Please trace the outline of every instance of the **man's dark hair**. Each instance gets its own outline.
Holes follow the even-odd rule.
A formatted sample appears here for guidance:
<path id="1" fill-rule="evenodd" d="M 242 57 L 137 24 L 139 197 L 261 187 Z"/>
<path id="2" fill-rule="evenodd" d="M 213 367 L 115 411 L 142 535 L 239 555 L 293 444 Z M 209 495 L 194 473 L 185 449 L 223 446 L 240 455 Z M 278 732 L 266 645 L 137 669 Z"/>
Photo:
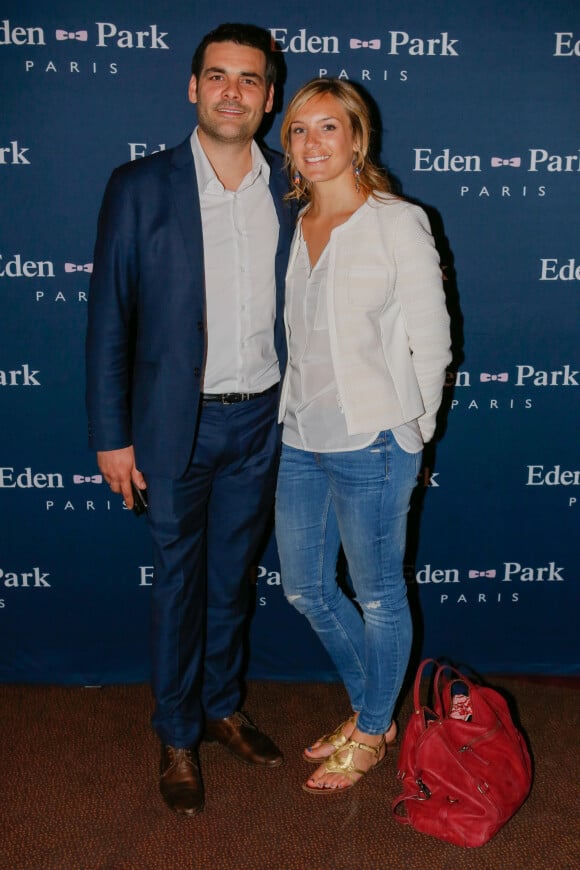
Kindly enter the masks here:
<path id="1" fill-rule="evenodd" d="M 231 42 L 258 49 L 264 53 L 266 61 L 265 78 L 267 88 L 276 82 L 277 74 L 277 62 L 271 35 L 267 30 L 252 24 L 225 23 L 220 25 L 204 37 L 197 48 L 192 59 L 191 72 L 198 80 L 202 71 L 207 46 L 212 43 Z"/>

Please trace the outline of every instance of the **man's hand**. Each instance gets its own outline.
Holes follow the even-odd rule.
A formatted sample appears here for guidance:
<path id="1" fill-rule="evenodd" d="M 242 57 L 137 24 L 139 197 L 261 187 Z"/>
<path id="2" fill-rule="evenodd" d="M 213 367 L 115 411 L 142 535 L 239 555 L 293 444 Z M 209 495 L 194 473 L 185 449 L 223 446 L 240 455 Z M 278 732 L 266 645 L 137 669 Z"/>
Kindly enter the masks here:
<path id="1" fill-rule="evenodd" d="M 134 446 L 130 446 L 119 450 L 103 451 L 97 452 L 97 460 L 100 471 L 113 492 L 122 494 L 125 503 L 128 509 L 133 509 L 133 497 L 131 487 L 131 480 L 140 489 L 146 489 L 146 483 L 142 474 L 135 466 Z"/>

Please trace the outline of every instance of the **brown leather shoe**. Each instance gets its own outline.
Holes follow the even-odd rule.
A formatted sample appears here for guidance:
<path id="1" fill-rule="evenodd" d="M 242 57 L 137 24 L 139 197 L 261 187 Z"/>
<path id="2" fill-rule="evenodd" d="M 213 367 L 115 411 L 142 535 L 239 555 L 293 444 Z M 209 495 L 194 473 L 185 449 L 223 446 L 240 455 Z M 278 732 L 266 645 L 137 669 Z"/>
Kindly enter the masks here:
<path id="1" fill-rule="evenodd" d="M 239 760 L 245 763 L 268 767 L 277 767 L 283 763 L 283 757 L 280 751 L 269 737 L 259 731 L 253 723 L 241 712 L 237 712 L 220 720 L 207 720 L 204 739 L 211 742 L 216 741 L 224 746 Z"/>
<path id="2" fill-rule="evenodd" d="M 190 817 L 200 812 L 204 805 L 204 792 L 198 764 L 193 751 L 188 748 L 178 748 L 165 744 L 162 748 L 160 767 L 160 790 L 163 798 L 168 807 L 177 814 Z"/>

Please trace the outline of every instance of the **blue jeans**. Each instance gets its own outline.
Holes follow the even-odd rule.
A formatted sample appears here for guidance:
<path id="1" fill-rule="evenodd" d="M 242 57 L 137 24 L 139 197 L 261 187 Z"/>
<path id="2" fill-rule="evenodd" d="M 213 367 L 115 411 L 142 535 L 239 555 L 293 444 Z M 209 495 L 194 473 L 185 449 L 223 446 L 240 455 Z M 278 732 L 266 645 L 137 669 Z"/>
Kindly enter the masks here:
<path id="1" fill-rule="evenodd" d="M 412 627 L 403 572 L 407 517 L 411 494 L 416 484 L 421 462 L 421 453 L 411 454 L 401 449 L 390 431 L 383 431 L 369 447 L 351 452 L 311 453 L 283 445 L 276 497 L 276 532 L 284 591 L 289 602 L 305 615 L 331 657 L 345 685 L 354 711 L 359 712 L 358 729 L 369 734 L 382 734 L 388 729 L 408 664 L 412 638 Z M 338 587 L 336 569 L 341 542 L 356 596 L 356 604 Z"/>

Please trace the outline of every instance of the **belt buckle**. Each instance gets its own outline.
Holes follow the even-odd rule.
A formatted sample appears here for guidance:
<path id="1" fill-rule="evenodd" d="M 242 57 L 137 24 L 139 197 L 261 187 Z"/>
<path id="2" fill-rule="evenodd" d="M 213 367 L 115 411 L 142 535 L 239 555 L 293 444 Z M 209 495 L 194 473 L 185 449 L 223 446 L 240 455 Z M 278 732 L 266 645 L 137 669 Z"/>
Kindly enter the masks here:
<path id="1" fill-rule="evenodd" d="M 223 394 L 222 397 L 221 401 L 222 405 L 227 406 L 234 404 L 235 403 L 228 398 L 231 394 Z"/>

